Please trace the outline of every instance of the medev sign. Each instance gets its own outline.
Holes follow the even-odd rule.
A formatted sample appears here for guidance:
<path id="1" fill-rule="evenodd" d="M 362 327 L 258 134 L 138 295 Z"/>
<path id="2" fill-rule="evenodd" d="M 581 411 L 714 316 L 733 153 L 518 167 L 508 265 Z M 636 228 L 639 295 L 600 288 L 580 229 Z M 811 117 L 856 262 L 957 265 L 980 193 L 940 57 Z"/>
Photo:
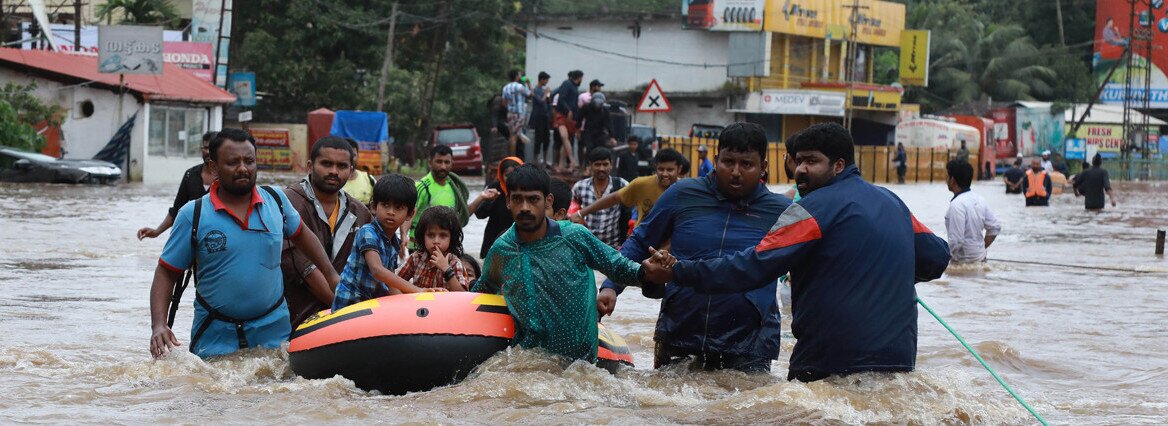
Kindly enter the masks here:
<path id="1" fill-rule="evenodd" d="M 802 90 L 762 90 L 762 96 L 761 111 L 767 113 L 805 115 L 834 116 L 839 117 L 844 115 L 845 94 L 841 93 Z"/>
<path id="2" fill-rule="evenodd" d="M 100 26 L 98 35 L 99 49 L 99 73 L 130 74 L 161 74 L 163 69 L 163 27 L 121 26 Z"/>

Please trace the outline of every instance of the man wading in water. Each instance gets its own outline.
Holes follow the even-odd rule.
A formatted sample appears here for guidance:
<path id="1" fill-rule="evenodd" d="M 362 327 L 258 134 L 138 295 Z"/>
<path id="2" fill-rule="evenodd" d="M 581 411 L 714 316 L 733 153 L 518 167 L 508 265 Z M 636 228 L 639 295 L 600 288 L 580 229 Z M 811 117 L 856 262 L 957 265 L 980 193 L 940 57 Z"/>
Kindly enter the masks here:
<path id="1" fill-rule="evenodd" d="M 865 182 L 854 164 L 854 146 L 848 131 L 837 123 L 816 124 L 792 136 L 791 145 L 796 164 L 796 180 L 802 199 L 785 210 L 757 246 L 717 259 L 679 261 L 671 268 L 661 268 L 656 262 L 669 263 L 664 251 L 653 256 L 654 262 L 642 262 L 647 280 L 659 283 L 670 282 L 706 293 L 742 292 L 765 286 L 790 270 L 793 278 L 792 332 L 797 340 L 790 360 L 789 380 L 809 381 L 867 371 L 911 371 L 915 365 L 917 334 L 917 316 L 914 283 L 939 278 L 950 262 L 948 244 L 919 223 L 902 201 L 888 190 Z"/>
<path id="2" fill-rule="evenodd" d="M 315 235 L 304 232 L 299 213 L 289 206 L 289 201 L 282 192 L 266 187 L 261 190 L 255 187 L 256 171 L 255 140 L 247 132 L 237 129 L 224 129 L 210 142 L 208 164 L 219 177 L 212 185 L 208 194 L 180 209 L 154 275 L 150 299 L 152 330 L 150 345 L 151 356 L 162 359 L 180 343 L 167 324 L 168 304 L 171 298 L 171 286 L 187 268 L 195 267 L 197 283 L 190 350 L 202 358 L 225 355 L 247 347 L 277 348 L 288 339 L 291 331 L 287 306 L 284 300 L 280 262 L 283 239 L 289 238 L 324 275 L 331 288 L 340 280 Z M 193 223 L 197 223 L 196 231 L 192 232 Z"/>

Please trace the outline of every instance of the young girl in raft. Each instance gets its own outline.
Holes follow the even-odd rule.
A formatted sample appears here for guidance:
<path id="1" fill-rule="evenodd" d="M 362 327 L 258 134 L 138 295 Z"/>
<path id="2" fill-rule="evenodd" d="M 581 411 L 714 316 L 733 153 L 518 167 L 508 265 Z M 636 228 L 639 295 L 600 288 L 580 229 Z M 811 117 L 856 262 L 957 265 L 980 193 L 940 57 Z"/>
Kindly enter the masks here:
<path id="1" fill-rule="evenodd" d="M 466 291 L 469 287 L 463 264 L 461 260 L 463 235 L 457 214 L 452 208 L 445 206 L 431 206 L 421 213 L 415 234 L 421 236 L 421 249 L 414 252 L 407 259 L 405 264 L 398 272 L 398 276 L 406 280 L 410 280 L 415 286 L 425 289 L 445 289 L 451 291 Z"/>

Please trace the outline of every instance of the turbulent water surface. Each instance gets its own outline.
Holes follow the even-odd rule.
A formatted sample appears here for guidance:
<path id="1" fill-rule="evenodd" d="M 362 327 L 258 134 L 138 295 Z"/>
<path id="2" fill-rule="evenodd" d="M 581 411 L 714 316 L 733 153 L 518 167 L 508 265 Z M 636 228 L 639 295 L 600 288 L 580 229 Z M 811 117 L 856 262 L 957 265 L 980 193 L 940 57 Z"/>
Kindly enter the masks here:
<path id="1" fill-rule="evenodd" d="M 137 242 L 135 229 L 157 223 L 169 207 L 174 187 L 133 184 L 110 187 L 0 184 L 0 377 L 0 422 L 87 423 L 301 423 L 305 422 L 594 423 L 915 423 L 1025 424 L 1034 421 L 928 313 L 920 309 L 918 367 L 914 373 L 888 376 L 865 374 L 807 384 L 783 380 L 793 342 L 787 317 L 781 354 L 772 375 L 750 376 L 735 372 L 693 373 L 683 367 L 652 371 L 652 332 L 659 304 L 633 290 L 620 297 L 616 317 L 604 320 L 611 330 L 626 336 L 639 367 L 614 375 L 579 362 L 566 368 L 533 352 L 508 351 L 491 359 L 462 384 L 404 396 L 383 396 L 360 391 L 347 379 L 304 380 L 291 373 L 285 351 L 254 351 L 207 363 L 182 350 L 157 363 L 148 356 L 148 287 L 165 238 Z M 1168 423 L 1168 344 L 1162 327 L 1168 314 L 1168 262 L 1152 255 L 1155 228 L 1168 228 L 1168 185 L 1129 185 L 1122 187 L 1120 208 L 1098 213 L 1084 212 L 1080 198 L 1057 196 L 1050 208 L 1024 208 L 1020 197 L 1003 195 L 1000 182 L 974 185 L 1002 220 L 1004 231 L 990 251 L 991 262 L 973 267 L 952 268 L 942 279 L 918 285 L 918 294 L 968 340 L 1034 408 L 1052 422 L 1082 424 Z M 950 195 L 942 185 L 893 186 L 924 224 L 944 235 L 943 217 Z M 477 251 L 485 221 L 471 220 L 464 245 Z M 191 313 L 189 299 L 180 313 L 175 333 L 186 343 Z"/>

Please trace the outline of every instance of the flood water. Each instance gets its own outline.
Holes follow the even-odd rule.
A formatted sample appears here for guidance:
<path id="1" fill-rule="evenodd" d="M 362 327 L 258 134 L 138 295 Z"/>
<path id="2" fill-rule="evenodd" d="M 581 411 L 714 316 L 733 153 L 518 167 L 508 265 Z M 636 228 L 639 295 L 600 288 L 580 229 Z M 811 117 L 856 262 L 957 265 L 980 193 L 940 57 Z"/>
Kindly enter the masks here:
<path id="1" fill-rule="evenodd" d="M 579 362 L 565 369 L 531 351 L 508 351 L 492 359 L 462 384 L 404 396 L 382 396 L 361 391 L 346 379 L 304 380 L 292 374 L 283 350 L 251 352 L 208 363 L 180 349 L 163 361 L 152 361 L 148 352 L 150 283 L 165 237 L 138 242 L 134 231 L 160 222 L 171 202 L 176 185 L 150 186 L 132 184 L 110 187 L 0 184 L 0 409 L 0 423 L 219 423 L 399 422 L 580 424 L 585 423 L 765 423 L 1026 424 L 1035 422 L 929 313 L 920 308 L 917 371 L 893 376 L 865 374 L 807 384 L 784 380 L 793 340 L 785 317 L 783 350 L 770 375 L 750 376 L 735 372 L 693 373 L 682 367 L 653 372 L 651 348 L 658 303 L 631 290 L 620 298 L 615 317 L 604 322 L 629 342 L 638 367 L 615 375 Z M 942 279 L 917 285 L 919 295 L 960 332 L 1035 409 L 1054 424 L 1168 424 L 1168 344 L 1163 326 L 1168 320 L 1168 261 L 1153 256 L 1155 228 L 1168 229 L 1168 185 L 1142 184 L 1120 186 L 1120 207 L 1099 213 L 1084 212 L 1081 200 L 1068 195 L 1054 198 L 1051 208 L 1024 208 L 1020 196 L 1005 196 L 1001 183 L 977 183 L 973 189 L 984 196 L 1003 224 L 1003 232 L 988 254 L 993 261 L 974 267 L 952 268 Z M 949 193 L 941 184 L 892 186 L 922 222 L 942 236 Z M 184 345 L 189 335 L 192 296 L 186 299 L 174 329 Z M 476 252 L 485 221 L 471 220 L 464 245 Z M 274 178 L 284 184 L 296 177 Z"/>

